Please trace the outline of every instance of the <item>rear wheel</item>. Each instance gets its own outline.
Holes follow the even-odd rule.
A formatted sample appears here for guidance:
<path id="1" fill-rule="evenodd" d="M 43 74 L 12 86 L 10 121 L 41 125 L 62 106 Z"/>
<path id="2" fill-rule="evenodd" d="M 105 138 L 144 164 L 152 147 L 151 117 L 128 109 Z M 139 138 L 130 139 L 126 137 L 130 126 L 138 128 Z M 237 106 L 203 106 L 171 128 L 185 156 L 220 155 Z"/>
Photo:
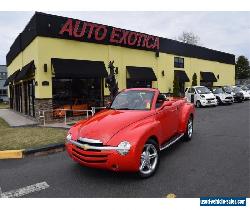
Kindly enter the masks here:
<path id="1" fill-rule="evenodd" d="M 191 115 L 187 123 L 186 127 L 186 131 L 184 135 L 184 140 L 186 141 L 190 141 L 192 139 L 193 131 L 193 118 Z"/>
<path id="2" fill-rule="evenodd" d="M 159 147 L 157 143 L 153 140 L 151 139 L 149 140 L 148 140 L 144 146 L 141 156 L 140 164 L 138 173 L 140 177 L 145 178 L 147 178 L 153 175 L 156 171 L 159 165 Z"/>

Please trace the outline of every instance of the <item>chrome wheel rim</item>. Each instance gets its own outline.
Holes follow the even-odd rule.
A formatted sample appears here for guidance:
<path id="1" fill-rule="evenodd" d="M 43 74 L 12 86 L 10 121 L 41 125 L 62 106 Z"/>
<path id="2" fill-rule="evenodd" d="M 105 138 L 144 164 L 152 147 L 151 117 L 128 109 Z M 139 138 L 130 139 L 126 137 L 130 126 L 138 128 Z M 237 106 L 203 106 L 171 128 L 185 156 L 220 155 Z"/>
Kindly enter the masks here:
<path id="1" fill-rule="evenodd" d="M 188 124 L 188 131 L 187 129 L 188 133 L 188 137 L 191 138 L 192 137 L 193 129 L 193 123 L 192 119 L 189 119 Z"/>
<path id="2" fill-rule="evenodd" d="M 139 169 L 142 174 L 148 174 L 152 173 L 155 169 L 157 165 L 158 159 L 158 154 L 157 150 L 153 144 L 145 144 L 142 154 L 141 153 L 141 157 L 140 168 Z"/>

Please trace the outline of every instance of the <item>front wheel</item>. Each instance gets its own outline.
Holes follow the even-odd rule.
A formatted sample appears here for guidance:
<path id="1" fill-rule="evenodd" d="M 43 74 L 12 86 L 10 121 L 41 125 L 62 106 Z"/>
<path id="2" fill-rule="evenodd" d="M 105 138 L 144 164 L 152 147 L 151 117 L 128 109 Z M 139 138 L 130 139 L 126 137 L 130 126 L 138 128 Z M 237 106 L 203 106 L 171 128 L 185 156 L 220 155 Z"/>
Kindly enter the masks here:
<path id="1" fill-rule="evenodd" d="M 196 107 L 198 108 L 202 107 L 201 102 L 200 101 L 196 101 Z"/>
<path id="2" fill-rule="evenodd" d="M 187 123 L 186 127 L 186 131 L 184 135 L 184 140 L 186 141 L 190 141 L 192 139 L 193 131 L 193 119 L 191 115 Z"/>
<path id="3" fill-rule="evenodd" d="M 154 140 L 150 139 L 144 146 L 141 156 L 140 164 L 138 174 L 139 172 L 139 176 L 143 178 L 147 178 L 153 175 L 156 171 L 159 165 L 159 147 L 157 143 Z"/>

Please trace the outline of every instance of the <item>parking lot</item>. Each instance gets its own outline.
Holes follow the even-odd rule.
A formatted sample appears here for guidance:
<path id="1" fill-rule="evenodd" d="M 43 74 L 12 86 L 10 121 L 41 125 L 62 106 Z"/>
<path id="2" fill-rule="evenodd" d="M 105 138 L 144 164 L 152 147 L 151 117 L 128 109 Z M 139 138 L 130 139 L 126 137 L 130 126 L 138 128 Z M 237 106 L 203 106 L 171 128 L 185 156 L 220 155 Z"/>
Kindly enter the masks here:
<path id="1" fill-rule="evenodd" d="M 250 170 L 249 166 L 250 146 L 250 135 L 249 131 L 250 111 L 250 101 L 245 102 L 231 105 L 197 109 L 196 114 L 194 128 L 194 135 L 191 142 L 179 142 L 162 152 L 161 157 L 161 163 L 156 175 L 148 179 L 140 179 L 136 176 L 132 174 L 104 171 L 82 167 L 71 160 L 64 151 L 62 152 L 47 156 L 35 157 L 30 157 L 19 160 L 0 160 L 0 185 L 2 192 L 8 191 L 42 182 L 48 183 L 49 187 L 43 190 L 26 195 L 26 197 L 165 197 L 172 192 L 178 197 L 224 196 L 250 196 L 249 184 Z"/>

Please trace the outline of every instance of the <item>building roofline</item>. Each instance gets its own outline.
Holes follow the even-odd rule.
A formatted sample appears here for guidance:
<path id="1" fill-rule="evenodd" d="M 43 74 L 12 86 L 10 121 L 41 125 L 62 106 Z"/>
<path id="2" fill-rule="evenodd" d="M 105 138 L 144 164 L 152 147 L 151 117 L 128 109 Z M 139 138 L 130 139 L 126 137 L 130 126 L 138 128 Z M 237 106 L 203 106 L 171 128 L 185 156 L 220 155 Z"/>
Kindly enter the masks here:
<path id="1" fill-rule="evenodd" d="M 17 37 L 11 46 L 9 51 L 6 57 L 6 62 L 7 66 L 14 60 L 16 56 L 28 46 L 35 38 L 40 36 L 45 37 L 67 39 L 64 37 L 59 37 L 58 34 L 50 34 L 43 28 L 45 25 L 42 26 L 43 22 L 40 21 L 51 21 L 55 19 L 55 24 L 59 24 L 58 21 L 61 23 L 65 23 L 65 20 L 69 18 L 64 16 L 54 15 L 36 11 L 32 16 L 30 20 L 26 25 L 24 29 Z M 189 57 L 207 60 L 216 61 L 233 65 L 235 64 L 235 55 L 217 50 L 214 50 L 206 47 L 188 44 L 175 40 L 158 36 L 157 36 L 160 40 L 160 47 L 159 52 L 164 53 L 172 54 L 180 56 Z M 150 34 L 115 27 L 115 28 L 129 31 L 152 36 L 155 36 Z M 113 28 L 113 26 L 85 21 L 85 22 L 102 25 L 109 28 Z M 70 39 L 70 40 L 83 41 L 87 42 L 89 41 L 83 40 Z M 83 21 L 79 19 L 70 18 L 70 19 L 75 20 Z M 102 44 L 108 44 L 106 43 L 99 43 Z M 129 47 L 127 46 L 120 46 L 123 47 Z M 148 50 L 146 49 L 139 49 L 142 50 Z M 31 26 L 33 27 L 31 31 Z"/>

